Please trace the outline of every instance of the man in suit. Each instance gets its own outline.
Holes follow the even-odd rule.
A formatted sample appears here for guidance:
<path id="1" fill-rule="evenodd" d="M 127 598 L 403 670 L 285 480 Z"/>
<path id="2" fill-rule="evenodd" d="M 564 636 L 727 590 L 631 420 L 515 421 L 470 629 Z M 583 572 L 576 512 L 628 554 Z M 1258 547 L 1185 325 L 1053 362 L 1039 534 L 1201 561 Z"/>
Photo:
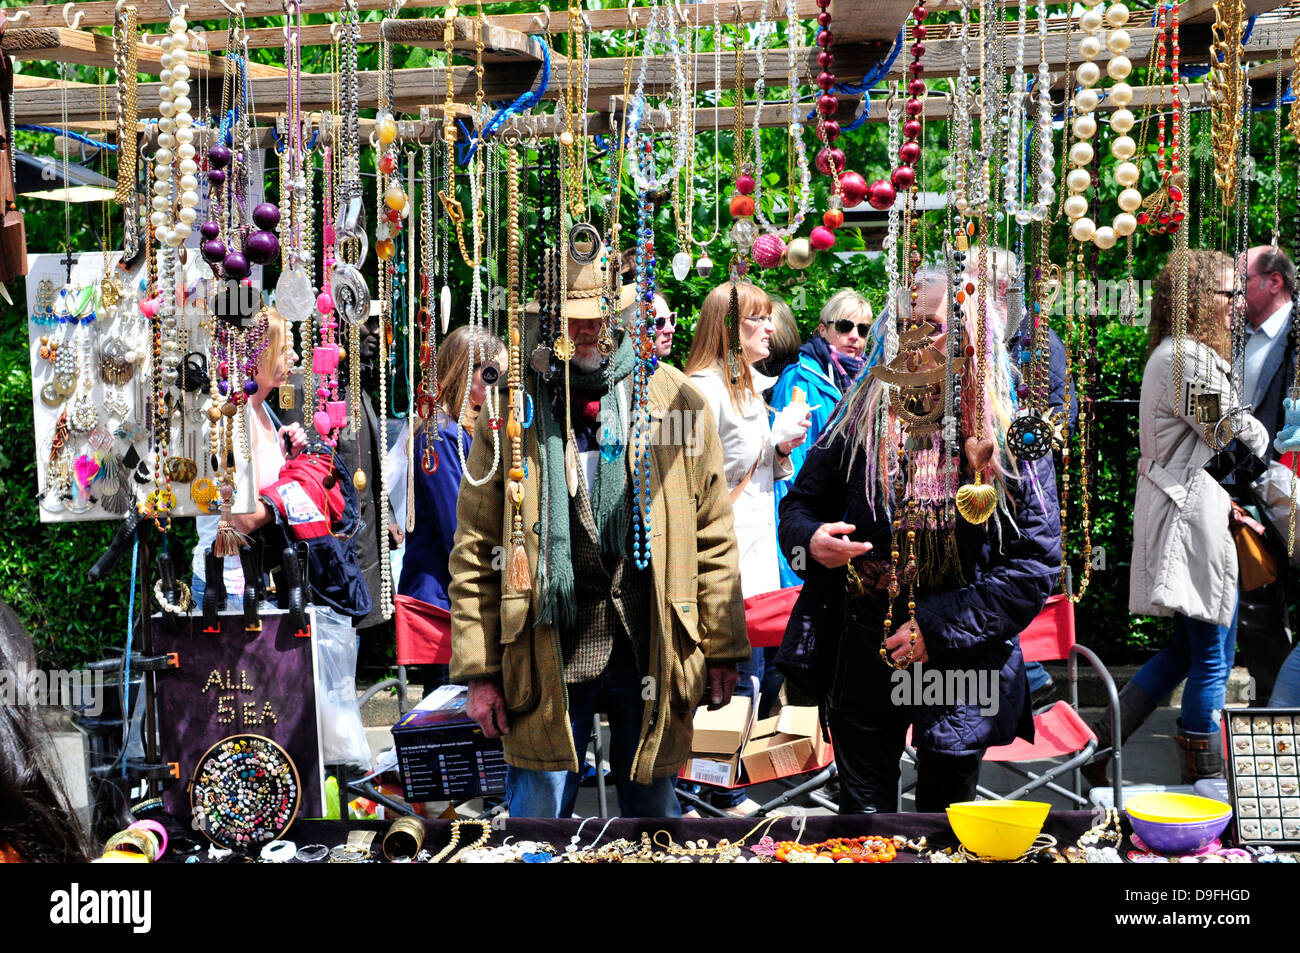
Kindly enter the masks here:
<path id="1" fill-rule="evenodd" d="M 1247 251 L 1244 274 L 1245 315 L 1248 321 L 1242 398 L 1269 433 L 1268 461 L 1273 462 L 1277 455 L 1272 442 L 1284 421 L 1283 399 L 1294 381 L 1297 343 L 1292 326 L 1292 303 L 1296 288 L 1296 268 L 1286 254 L 1273 246 L 1257 246 Z M 1254 704 L 1267 705 L 1280 666 L 1290 650 L 1291 632 L 1287 608 L 1286 580 L 1287 568 L 1286 541 L 1270 528 L 1268 540 L 1277 558 L 1280 573 L 1275 583 L 1240 594 L 1237 646 L 1254 682 Z"/>

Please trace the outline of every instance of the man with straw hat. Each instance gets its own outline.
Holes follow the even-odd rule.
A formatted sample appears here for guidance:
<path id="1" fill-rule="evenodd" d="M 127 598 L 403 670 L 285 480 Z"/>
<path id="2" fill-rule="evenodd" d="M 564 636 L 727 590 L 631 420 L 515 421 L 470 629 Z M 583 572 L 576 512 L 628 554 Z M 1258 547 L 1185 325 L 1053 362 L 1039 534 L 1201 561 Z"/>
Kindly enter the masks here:
<path id="1" fill-rule="evenodd" d="M 692 718 L 697 703 L 719 708 L 729 700 L 737 678 L 736 663 L 749 656 L 731 510 L 715 423 L 706 405 L 676 369 L 661 364 L 649 379 L 645 409 L 633 406 L 634 332 L 602 326 L 602 312 L 620 313 L 631 304 L 634 288 L 606 295 L 598 256 L 585 265 L 570 256 L 562 314 L 573 349 L 567 369 L 557 357 L 546 375 L 525 367 L 535 420 L 522 434 L 522 463 L 502 461 L 482 486 L 462 483 L 456 539 L 451 557 L 452 679 L 469 683 L 468 710 L 489 737 L 502 737 L 508 767 L 507 788 L 511 816 L 566 817 L 572 813 L 581 759 L 596 711 L 610 718 L 611 766 L 623 816 L 680 816 L 672 780 L 691 752 Z M 632 474 L 631 421 L 649 411 L 649 564 L 639 570 L 633 556 L 633 494 L 641 484 Z M 486 474 L 493 468 L 490 418 L 481 417 L 466 470 Z M 519 520 L 507 489 L 515 467 L 523 473 Z M 533 355 L 540 322 L 530 321 L 521 355 Z"/>

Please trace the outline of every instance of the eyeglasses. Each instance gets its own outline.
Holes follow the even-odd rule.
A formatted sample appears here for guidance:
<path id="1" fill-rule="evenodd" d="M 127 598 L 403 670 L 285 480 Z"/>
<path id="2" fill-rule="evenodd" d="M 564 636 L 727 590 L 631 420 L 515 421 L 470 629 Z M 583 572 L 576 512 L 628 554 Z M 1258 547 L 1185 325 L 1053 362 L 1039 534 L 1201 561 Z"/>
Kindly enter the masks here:
<path id="1" fill-rule="evenodd" d="M 1232 290 L 1217 289 L 1215 292 L 1216 295 L 1221 296 L 1230 300 L 1236 296 L 1236 292 Z"/>
<path id="2" fill-rule="evenodd" d="M 841 334 L 848 334 L 854 329 L 855 323 L 848 319 L 838 319 L 832 323 L 836 331 Z M 856 326 L 859 336 L 866 338 L 870 335 L 871 328 L 870 324 L 864 323 L 858 323 Z M 831 326 L 832 322 L 827 322 L 827 326 Z"/>
<path id="3" fill-rule="evenodd" d="M 660 330 L 664 328 L 666 324 L 674 326 L 677 322 L 677 312 L 673 311 L 665 316 L 657 316 L 655 320 L 655 327 Z"/>
<path id="4" fill-rule="evenodd" d="M 746 316 L 741 320 L 748 322 L 759 324 L 765 323 L 774 324 L 774 319 L 772 315 L 768 314 L 769 315 L 750 315 Z"/>

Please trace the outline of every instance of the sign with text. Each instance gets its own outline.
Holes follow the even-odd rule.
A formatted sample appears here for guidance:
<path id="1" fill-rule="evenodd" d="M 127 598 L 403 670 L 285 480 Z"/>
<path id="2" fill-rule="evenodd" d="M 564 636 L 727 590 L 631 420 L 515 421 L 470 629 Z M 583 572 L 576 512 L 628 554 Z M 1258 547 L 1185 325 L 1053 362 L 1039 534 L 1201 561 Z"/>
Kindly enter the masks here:
<path id="1" fill-rule="evenodd" d="M 301 811 L 304 816 L 324 816 L 324 781 L 317 704 L 313 639 L 296 636 L 286 613 L 263 612 L 261 632 L 245 633 L 243 613 L 220 613 L 220 634 L 205 633 L 200 616 L 161 619 L 155 615 L 154 648 L 159 653 L 176 653 L 179 667 L 159 673 L 157 680 L 157 704 L 161 760 L 178 764 L 178 778 L 166 782 L 163 795 L 165 810 L 180 818 L 190 817 L 188 785 L 201 756 L 216 743 L 232 735 L 251 734 L 270 738 L 286 751 L 296 766 L 301 785 Z"/>

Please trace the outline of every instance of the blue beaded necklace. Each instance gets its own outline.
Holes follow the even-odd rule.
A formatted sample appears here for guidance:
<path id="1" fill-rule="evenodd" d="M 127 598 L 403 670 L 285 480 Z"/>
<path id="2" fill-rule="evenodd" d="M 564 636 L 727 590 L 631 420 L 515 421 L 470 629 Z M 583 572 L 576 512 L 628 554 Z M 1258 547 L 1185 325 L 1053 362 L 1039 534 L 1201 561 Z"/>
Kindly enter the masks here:
<path id="1" fill-rule="evenodd" d="M 651 319 L 655 290 L 653 230 L 651 224 L 652 205 L 648 191 L 642 190 L 638 196 L 636 275 L 638 313 L 634 332 L 635 360 L 632 389 L 633 441 L 633 560 L 637 569 L 646 569 L 650 562 L 651 511 L 650 506 L 650 432 L 649 383 L 657 362 L 654 346 L 653 323 Z M 647 140 L 636 159 L 648 175 L 650 162 L 650 144 Z"/>

